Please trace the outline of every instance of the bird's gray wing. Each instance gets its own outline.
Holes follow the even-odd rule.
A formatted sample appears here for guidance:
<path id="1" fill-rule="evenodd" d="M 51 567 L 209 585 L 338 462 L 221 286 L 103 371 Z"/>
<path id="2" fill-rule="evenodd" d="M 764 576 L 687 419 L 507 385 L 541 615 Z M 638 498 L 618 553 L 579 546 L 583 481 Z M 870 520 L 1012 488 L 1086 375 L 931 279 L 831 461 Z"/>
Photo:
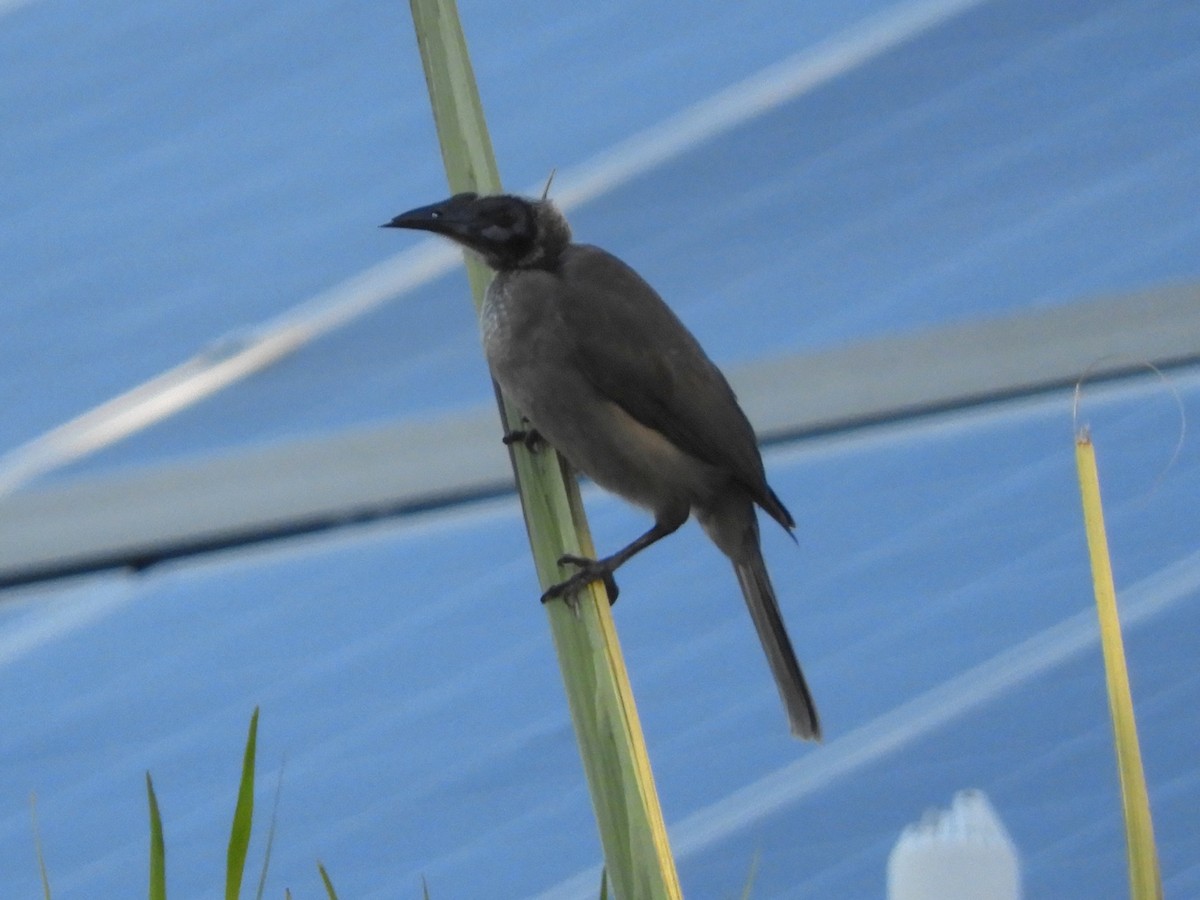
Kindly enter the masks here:
<path id="1" fill-rule="evenodd" d="M 563 293 L 561 309 L 566 333 L 573 336 L 572 360 L 598 392 L 643 424 L 661 433 L 679 448 L 702 461 L 727 470 L 748 489 L 755 500 L 786 527 L 792 519 L 767 484 L 754 432 L 726 379 L 691 334 L 649 284 L 623 262 L 601 249 L 585 245 L 572 245 L 562 260 Z"/>

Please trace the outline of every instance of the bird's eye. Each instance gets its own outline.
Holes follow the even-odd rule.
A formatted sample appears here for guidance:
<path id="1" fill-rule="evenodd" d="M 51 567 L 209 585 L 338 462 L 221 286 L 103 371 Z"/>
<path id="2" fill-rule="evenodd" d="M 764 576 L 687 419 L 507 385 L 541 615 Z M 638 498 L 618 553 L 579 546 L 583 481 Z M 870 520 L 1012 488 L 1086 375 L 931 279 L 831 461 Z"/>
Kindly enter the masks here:
<path id="1" fill-rule="evenodd" d="M 441 210 L 435 210 L 430 213 L 430 217 L 433 219 L 441 218 L 442 214 Z"/>

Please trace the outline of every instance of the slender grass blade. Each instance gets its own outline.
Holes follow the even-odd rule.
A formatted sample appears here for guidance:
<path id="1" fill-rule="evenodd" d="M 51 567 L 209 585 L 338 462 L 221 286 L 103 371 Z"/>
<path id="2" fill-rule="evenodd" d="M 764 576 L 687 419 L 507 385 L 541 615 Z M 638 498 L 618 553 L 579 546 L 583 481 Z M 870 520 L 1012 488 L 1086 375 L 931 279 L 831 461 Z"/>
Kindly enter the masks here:
<path id="1" fill-rule="evenodd" d="M 151 777 L 148 771 L 146 777 L 150 824 L 150 850 L 149 895 L 150 900 L 166 900 L 165 850 L 165 844 L 161 816 Z"/>
<path id="2" fill-rule="evenodd" d="M 40 836 L 40 830 L 37 819 L 36 800 L 36 795 L 31 794 L 30 799 L 32 827 L 35 849 L 45 900 L 52 900 L 52 894 Z"/>
<path id="3" fill-rule="evenodd" d="M 318 870 L 329 900 L 337 900 L 337 895 L 329 875 L 322 863 L 318 862 Z"/>
<path id="4" fill-rule="evenodd" d="M 1141 757 L 1119 617 L 1093 444 L 1085 429 L 1078 434 L 1076 440 L 1076 459 L 1100 630 L 1125 820 L 1131 896 L 1135 900 L 1161 900 L 1163 895 L 1147 789 Z"/>
<path id="5" fill-rule="evenodd" d="M 228 846 L 226 878 L 226 900 L 238 900 L 252 827 L 256 739 L 259 710 L 256 706 L 252 716 L 243 761 L 241 778 Z"/>

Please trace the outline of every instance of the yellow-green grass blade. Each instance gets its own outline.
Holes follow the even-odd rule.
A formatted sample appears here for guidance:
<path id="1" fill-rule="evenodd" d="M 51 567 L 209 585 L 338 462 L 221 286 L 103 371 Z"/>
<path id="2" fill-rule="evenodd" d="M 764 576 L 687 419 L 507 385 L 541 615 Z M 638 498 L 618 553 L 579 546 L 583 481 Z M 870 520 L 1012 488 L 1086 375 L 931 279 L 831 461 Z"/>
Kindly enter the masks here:
<path id="1" fill-rule="evenodd" d="M 596 584 L 579 596 L 575 610 L 560 601 L 546 605 L 569 704 L 601 836 L 607 871 L 617 897 L 679 898 L 680 891 L 637 714 L 604 590 Z M 410 0 L 412 13 L 451 191 L 499 192 L 501 185 L 454 0 Z M 545 588 L 569 575 L 556 562 L 564 553 L 595 556 L 575 481 L 555 452 L 534 453 L 515 444 L 510 449 L 540 584 Z M 476 260 L 468 259 L 468 272 L 477 308 L 481 306 L 490 274 Z M 505 430 L 516 430 L 520 416 L 498 396 Z"/>
<path id="2" fill-rule="evenodd" d="M 318 870 L 329 900 L 338 900 L 335 890 L 330 877 L 327 871 L 322 863 L 318 862 Z"/>
<path id="3" fill-rule="evenodd" d="M 1148 796 L 1142 763 L 1120 625 L 1093 444 L 1087 432 L 1082 430 L 1076 437 L 1076 458 L 1099 623 L 1111 717 L 1113 726 L 1126 829 L 1131 898 L 1135 900 L 1162 900 L 1162 888 Z"/>
<path id="4" fill-rule="evenodd" d="M 741 895 L 741 900 L 750 900 L 754 882 L 757 876 L 761 853 L 757 849 L 751 859 L 750 868 L 747 877 L 746 882 Z"/>
<path id="5" fill-rule="evenodd" d="M 148 798 L 150 825 L 150 848 L 149 893 L 150 900 L 166 900 L 165 844 L 161 816 L 151 777 L 148 771 L 146 777 L 146 786 Z"/>
<path id="6" fill-rule="evenodd" d="M 37 818 L 36 795 L 30 794 L 31 818 L 36 856 L 45 900 L 52 900 L 52 894 L 40 836 L 40 830 Z"/>
<path id="7" fill-rule="evenodd" d="M 269 869 L 278 818 L 278 807 L 282 789 L 283 771 L 283 766 L 281 765 L 278 776 L 272 804 L 272 809 L 265 846 L 264 857 L 256 892 L 256 900 L 262 900 L 265 893 L 265 887 Z"/>
<path id="8" fill-rule="evenodd" d="M 238 900 L 252 827 L 256 739 L 259 710 L 256 706 L 252 716 L 243 761 L 241 777 L 228 846 L 226 878 L 226 900 Z"/>

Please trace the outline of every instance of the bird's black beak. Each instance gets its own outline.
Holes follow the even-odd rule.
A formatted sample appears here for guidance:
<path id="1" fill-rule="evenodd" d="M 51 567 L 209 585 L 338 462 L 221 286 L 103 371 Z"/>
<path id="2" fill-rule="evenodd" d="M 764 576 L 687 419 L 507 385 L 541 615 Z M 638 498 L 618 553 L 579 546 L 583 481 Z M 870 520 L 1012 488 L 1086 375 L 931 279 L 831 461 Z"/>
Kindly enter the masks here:
<path id="1" fill-rule="evenodd" d="M 475 200 L 475 195 L 457 195 L 449 199 L 401 213 L 380 227 L 391 228 L 401 228 L 426 231 L 452 238 L 460 237 L 466 232 L 473 219 L 473 211 L 470 201 Z"/>
<path id="2" fill-rule="evenodd" d="M 417 230 L 438 231 L 437 225 L 443 217 L 441 210 L 441 203 L 415 209 L 399 214 L 379 227 L 388 228 L 404 228 Z"/>

